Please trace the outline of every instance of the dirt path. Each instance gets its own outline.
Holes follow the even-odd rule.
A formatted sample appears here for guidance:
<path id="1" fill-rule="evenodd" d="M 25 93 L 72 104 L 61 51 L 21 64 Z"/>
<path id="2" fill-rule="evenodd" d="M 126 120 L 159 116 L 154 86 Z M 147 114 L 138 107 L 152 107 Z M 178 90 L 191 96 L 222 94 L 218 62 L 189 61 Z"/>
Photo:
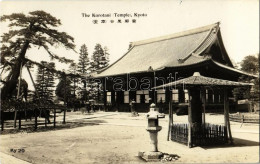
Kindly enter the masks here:
<path id="1" fill-rule="evenodd" d="M 117 113 L 119 114 L 102 117 L 98 117 L 77 119 L 77 121 L 90 122 L 98 122 L 98 124 L 86 124 L 86 126 L 68 129 L 56 130 L 46 132 L 30 133 L 24 133 L 1 135 L 1 146 L 0 151 L 30 162 L 38 164 L 52 163 L 56 164 L 67 163 L 83 164 L 90 163 L 145 163 L 137 157 L 138 151 L 146 151 L 150 150 L 149 137 L 145 128 L 147 121 L 143 115 L 136 117 L 129 117 L 129 113 Z M 182 157 L 176 162 L 181 163 L 248 163 L 259 162 L 259 135 L 258 131 L 259 127 L 256 125 L 245 124 L 243 125 L 231 122 L 235 145 L 231 146 L 205 148 L 197 147 L 189 149 L 186 145 L 184 145 L 170 141 L 166 141 L 167 131 L 167 118 L 160 120 L 160 124 L 163 128 L 159 135 L 159 150 L 166 153 L 177 154 Z M 221 123 L 223 115 L 208 115 L 207 118 L 214 123 Z M 25 148 L 25 153 L 11 153 L 10 148 Z M 185 122 L 187 118 L 185 116 L 175 117 L 175 122 Z"/>

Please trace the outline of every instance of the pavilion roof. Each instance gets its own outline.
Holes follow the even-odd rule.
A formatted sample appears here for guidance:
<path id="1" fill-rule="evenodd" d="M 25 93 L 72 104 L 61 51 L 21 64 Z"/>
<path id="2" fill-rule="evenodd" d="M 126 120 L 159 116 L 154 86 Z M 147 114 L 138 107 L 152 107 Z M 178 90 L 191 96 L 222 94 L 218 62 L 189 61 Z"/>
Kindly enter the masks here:
<path id="1" fill-rule="evenodd" d="M 182 79 L 172 82 L 162 85 L 153 88 L 156 89 L 166 88 L 172 86 L 176 86 L 183 85 L 183 84 L 186 86 L 237 86 L 235 87 L 244 86 L 251 86 L 254 84 L 250 83 L 238 82 L 226 80 L 214 78 L 207 77 L 200 75 L 200 73 L 199 72 L 195 72 L 192 76 Z"/>
<path id="2" fill-rule="evenodd" d="M 186 31 L 165 36 L 150 39 L 134 42 L 128 52 L 115 62 L 102 70 L 100 70 L 94 74 L 92 74 L 94 78 L 97 77 L 103 77 L 110 76 L 121 75 L 129 73 L 136 73 L 147 72 L 151 68 L 154 70 L 160 70 L 167 67 L 176 67 L 187 66 L 203 62 L 211 59 L 204 55 L 200 55 L 211 45 L 218 39 L 219 25 L 219 23 L 215 23 L 210 25 Z"/>

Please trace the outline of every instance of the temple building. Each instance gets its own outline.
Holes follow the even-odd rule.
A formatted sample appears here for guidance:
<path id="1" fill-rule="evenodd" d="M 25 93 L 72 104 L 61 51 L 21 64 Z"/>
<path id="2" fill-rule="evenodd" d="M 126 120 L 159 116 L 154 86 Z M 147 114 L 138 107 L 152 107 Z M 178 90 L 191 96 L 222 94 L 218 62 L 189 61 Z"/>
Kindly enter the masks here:
<path id="1" fill-rule="evenodd" d="M 116 111 L 126 112 L 130 111 L 129 103 L 134 100 L 137 112 L 148 112 L 150 103 L 153 102 L 161 106 L 165 113 L 167 113 L 169 98 L 174 102 L 181 104 L 187 104 L 189 100 L 188 92 L 184 83 L 182 87 L 174 87 L 170 90 L 160 89 L 151 89 L 161 85 L 188 77 L 193 75 L 194 72 L 200 72 L 201 75 L 208 77 L 233 81 L 238 81 L 240 75 L 253 76 L 242 71 L 235 69 L 225 49 L 222 39 L 219 23 L 218 23 L 169 35 L 140 41 L 132 42 L 129 51 L 112 64 L 105 68 L 91 75 L 91 78 L 98 79 L 102 82 L 104 93 L 104 106 L 109 111 Z M 221 89 L 206 89 L 206 97 L 207 105 L 206 109 L 223 109 L 223 92 Z M 229 96 L 232 96 L 232 91 L 229 91 Z"/>

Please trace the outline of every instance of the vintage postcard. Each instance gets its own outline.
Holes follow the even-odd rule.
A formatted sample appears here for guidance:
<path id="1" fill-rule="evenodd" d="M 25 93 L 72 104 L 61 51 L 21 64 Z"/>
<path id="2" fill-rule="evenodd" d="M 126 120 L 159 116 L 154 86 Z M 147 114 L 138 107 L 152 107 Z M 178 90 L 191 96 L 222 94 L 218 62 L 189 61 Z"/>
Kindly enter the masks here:
<path id="1" fill-rule="evenodd" d="M 238 0 L 219 1 L 193 0 L 120 0 L 53 0 L 2 0 L 0 4 L 1 30 L 1 70 L 1 112 L 0 163 L 5 164 L 19 163 L 23 164 L 52 164 L 69 163 L 73 164 L 156 163 L 259 163 L 259 0 L 242 1 Z"/>

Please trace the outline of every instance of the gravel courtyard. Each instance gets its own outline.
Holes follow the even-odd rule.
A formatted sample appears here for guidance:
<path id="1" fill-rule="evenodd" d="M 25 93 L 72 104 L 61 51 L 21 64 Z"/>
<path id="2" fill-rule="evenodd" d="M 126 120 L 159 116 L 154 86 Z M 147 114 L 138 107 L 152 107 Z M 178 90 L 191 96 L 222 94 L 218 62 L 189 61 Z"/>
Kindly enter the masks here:
<path id="1" fill-rule="evenodd" d="M 131 117 L 129 113 L 105 112 L 97 112 L 90 115 L 77 112 L 67 112 L 67 120 L 68 124 L 76 125 L 69 128 L 38 132 L 21 132 L 13 134 L 4 134 L 0 136 L 1 142 L 0 152 L 19 158 L 30 163 L 41 164 L 56 164 L 73 163 L 77 164 L 96 163 L 146 163 L 137 157 L 139 151 L 150 151 L 149 134 L 145 129 L 147 125 L 147 121 L 143 113 L 138 117 Z M 234 141 L 234 145 L 230 145 L 210 147 L 205 148 L 199 147 L 189 148 L 185 145 L 166 140 L 167 136 L 168 114 L 165 119 L 160 119 L 159 124 L 164 127 L 159 133 L 159 150 L 166 153 L 179 155 L 181 158 L 171 163 L 254 163 L 259 162 L 259 125 L 253 124 L 244 124 L 231 122 L 231 128 Z M 223 124 L 224 120 L 223 115 L 206 114 L 206 122 L 219 124 Z M 188 122 L 187 116 L 178 116 L 174 115 L 174 123 Z M 10 151 L 10 149 L 24 149 L 25 152 L 15 153 Z M 62 120 L 62 115 L 59 116 L 57 120 Z M 79 127 L 77 123 L 81 123 Z"/>

